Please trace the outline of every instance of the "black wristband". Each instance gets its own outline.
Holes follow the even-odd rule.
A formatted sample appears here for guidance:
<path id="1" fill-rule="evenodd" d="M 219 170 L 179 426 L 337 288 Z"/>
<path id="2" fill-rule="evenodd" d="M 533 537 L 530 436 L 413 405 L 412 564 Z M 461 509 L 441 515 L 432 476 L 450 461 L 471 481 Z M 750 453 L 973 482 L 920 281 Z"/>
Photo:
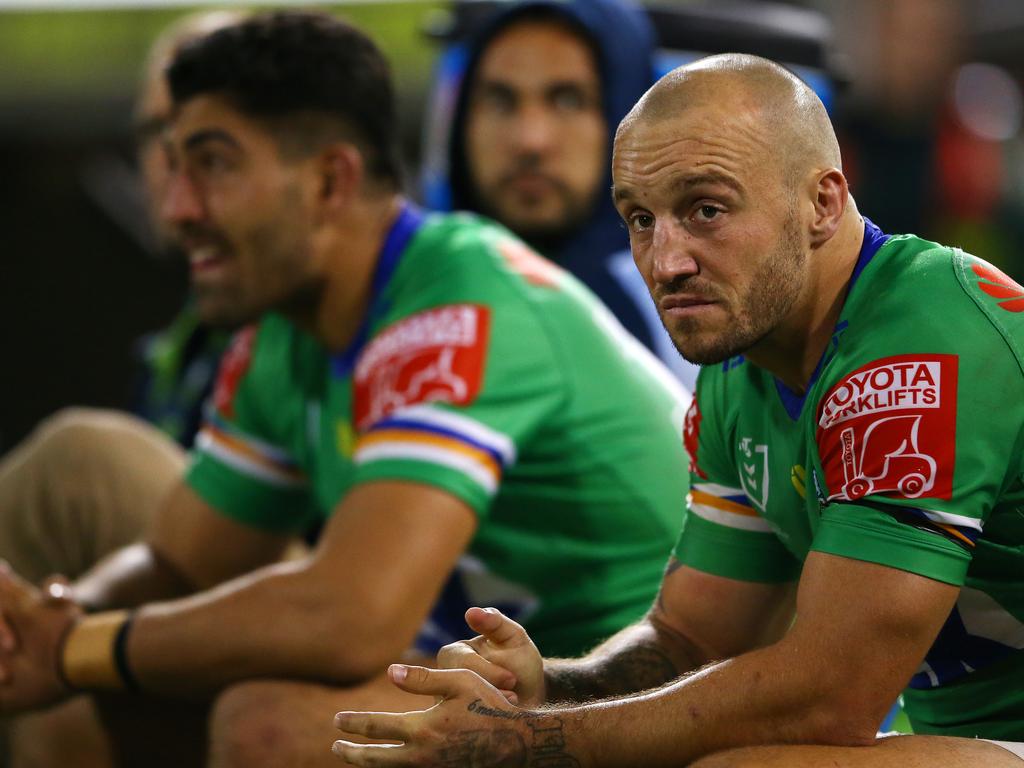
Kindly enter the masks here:
<path id="1" fill-rule="evenodd" d="M 127 644 L 129 635 L 135 616 L 135 611 L 130 611 L 118 631 L 114 641 L 113 652 L 115 666 L 126 691 L 133 693 L 141 693 L 141 688 L 137 679 L 132 671 L 127 658 Z"/>

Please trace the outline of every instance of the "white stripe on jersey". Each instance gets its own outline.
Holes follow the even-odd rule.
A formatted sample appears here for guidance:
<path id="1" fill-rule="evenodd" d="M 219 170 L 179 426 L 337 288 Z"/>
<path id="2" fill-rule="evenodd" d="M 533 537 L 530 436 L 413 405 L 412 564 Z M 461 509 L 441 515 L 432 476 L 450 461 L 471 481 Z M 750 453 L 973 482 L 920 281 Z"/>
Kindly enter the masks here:
<path id="1" fill-rule="evenodd" d="M 447 450 L 441 447 L 395 441 L 378 443 L 357 449 L 353 457 L 355 464 L 361 464 L 380 459 L 392 459 L 413 460 L 442 465 L 460 471 L 476 483 L 491 496 L 497 491 L 498 480 L 483 464 L 467 455 Z"/>

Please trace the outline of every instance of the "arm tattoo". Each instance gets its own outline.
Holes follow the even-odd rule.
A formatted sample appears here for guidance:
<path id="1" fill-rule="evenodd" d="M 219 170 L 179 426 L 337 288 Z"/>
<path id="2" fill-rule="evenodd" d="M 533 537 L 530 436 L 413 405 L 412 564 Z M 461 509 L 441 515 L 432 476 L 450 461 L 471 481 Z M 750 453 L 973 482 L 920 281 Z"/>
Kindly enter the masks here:
<path id="1" fill-rule="evenodd" d="M 660 686 L 677 678 L 681 674 L 671 659 L 659 645 L 652 641 L 638 645 L 632 645 L 609 657 L 596 659 L 582 666 L 553 667 L 548 671 L 546 680 L 549 702 L 582 702 L 595 699 L 629 694 Z"/>
<path id="2" fill-rule="evenodd" d="M 528 711 L 499 709 L 486 706 L 478 699 L 468 705 L 467 710 L 479 716 L 508 721 L 525 721 L 529 731 L 529 745 L 517 729 L 506 727 L 461 731 L 449 736 L 440 752 L 441 764 L 445 768 L 579 768 L 580 762 L 566 751 L 562 719 Z"/>

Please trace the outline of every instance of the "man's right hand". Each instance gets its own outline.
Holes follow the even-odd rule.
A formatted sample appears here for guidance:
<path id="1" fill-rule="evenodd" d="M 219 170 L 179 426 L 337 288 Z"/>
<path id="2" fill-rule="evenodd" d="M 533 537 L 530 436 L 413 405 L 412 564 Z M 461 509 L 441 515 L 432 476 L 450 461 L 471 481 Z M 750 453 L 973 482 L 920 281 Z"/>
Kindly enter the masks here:
<path id="1" fill-rule="evenodd" d="M 542 657 L 523 627 L 494 608 L 470 608 L 464 616 L 470 628 L 480 633 L 477 637 L 445 646 L 440 651 L 437 658 L 438 666 L 445 669 L 467 669 L 475 672 L 489 683 L 503 692 L 510 691 L 516 694 L 509 699 L 523 708 L 535 708 L 546 701 L 546 689 Z"/>

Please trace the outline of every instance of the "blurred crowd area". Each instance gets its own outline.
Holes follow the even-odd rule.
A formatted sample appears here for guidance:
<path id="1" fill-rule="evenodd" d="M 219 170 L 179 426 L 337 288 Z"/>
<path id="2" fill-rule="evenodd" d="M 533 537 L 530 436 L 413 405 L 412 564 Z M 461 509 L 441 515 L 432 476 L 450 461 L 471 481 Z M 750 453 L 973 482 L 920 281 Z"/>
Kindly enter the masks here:
<path id="1" fill-rule="evenodd" d="M 0 274 L 0 372 L 0 454 L 15 443 L 42 417 L 69 403 L 124 407 L 131 403 L 139 337 L 165 325 L 182 303 L 187 290 L 185 265 L 159 256 L 145 222 L 132 153 L 131 103 L 149 43 L 174 18 L 210 5 L 133 6 L 121 0 L 106 7 L 71 8 L 42 1 L 0 2 L 0 216 L 4 257 Z M 996 264 L 1019 281 L 1024 279 L 1024 140 L 1021 129 L 1024 76 L 1024 3 L 1001 0 L 812 0 L 790 4 L 732 0 L 727 4 L 740 19 L 748 8 L 788 24 L 787 9 L 799 9 L 822 41 L 824 55 L 818 74 L 828 79 L 829 106 L 841 138 L 846 172 L 861 210 L 886 231 L 914 233 L 964 248 Z M 409 191 L 422 199 L 421 157 L 429 129 L 429 103 L 434 71 L 454 16 L 449 2 L 355 2 L 327 5 L 372 33 L 393 61 L 400 102 Z M 658 3 L 663 10 L 709 3 Z"/>

